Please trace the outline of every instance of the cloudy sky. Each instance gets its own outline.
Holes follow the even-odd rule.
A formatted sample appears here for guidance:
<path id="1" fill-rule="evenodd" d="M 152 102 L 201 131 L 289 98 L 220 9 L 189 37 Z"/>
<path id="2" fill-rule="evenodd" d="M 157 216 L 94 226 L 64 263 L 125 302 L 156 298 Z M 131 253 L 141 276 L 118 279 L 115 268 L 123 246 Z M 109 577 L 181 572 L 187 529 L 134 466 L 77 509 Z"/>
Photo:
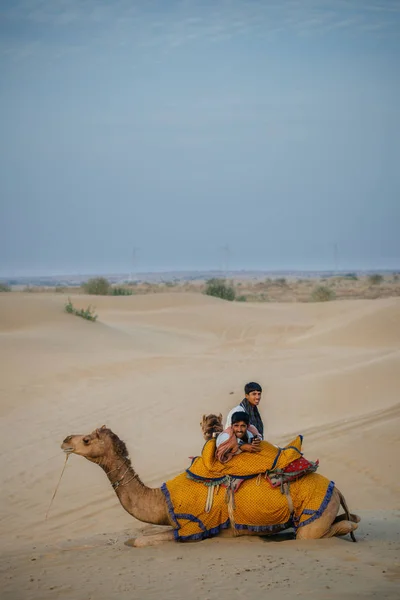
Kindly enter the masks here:
<path id="1" fill-rule="evenodd" d="M 317 269 L 334 267 L 336 243 L 338 268 L 400 268 L 400 0 L 1 0 L 0 13 L 0 276 L 131 271 L 134 247 L 137 270 L 220 268 L 224 247 L 228 245 L 230 268 Z"/>

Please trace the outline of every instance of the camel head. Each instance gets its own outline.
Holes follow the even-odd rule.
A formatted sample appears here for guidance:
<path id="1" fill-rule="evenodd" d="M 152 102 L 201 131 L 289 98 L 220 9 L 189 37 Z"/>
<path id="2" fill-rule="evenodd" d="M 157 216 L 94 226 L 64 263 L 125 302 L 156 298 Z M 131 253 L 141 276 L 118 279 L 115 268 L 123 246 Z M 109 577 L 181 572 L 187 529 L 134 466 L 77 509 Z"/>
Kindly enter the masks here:
<path id="1" fill-rule="evenodd" d="M 204 439 L 207 441 L 211 439 L 216 436 L 223 431 L 222 418 L 221 412 L 218 416 L 214 414 L 204 415 L 200 424 L 203 434 Z"/>
<path id="2" fill-rule="evenodd" d="M 104 425 L 102 427 L 95 430 L 92 433 L 84 435 L 71 435 L 66 437 L 61 445 L 62 450 L 68 454 L 76 454 L 84 457 L 93 462 L 99 463 L 103 459 L 118 456 L 128 460 L 128 452 L 125 443 L 115 434 Z"/>

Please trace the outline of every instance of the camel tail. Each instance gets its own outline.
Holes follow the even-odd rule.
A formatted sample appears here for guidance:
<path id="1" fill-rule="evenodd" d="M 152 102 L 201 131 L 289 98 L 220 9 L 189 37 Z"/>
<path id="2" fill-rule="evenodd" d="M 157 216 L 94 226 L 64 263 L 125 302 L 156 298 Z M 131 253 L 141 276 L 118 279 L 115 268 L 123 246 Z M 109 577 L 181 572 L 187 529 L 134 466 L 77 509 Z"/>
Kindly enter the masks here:
<path id="1" fill-rule="evenodd" d="M 346 519 L 350 521 L 351 520 L 350 516 L 350 512 L 346 501 L 342 493 L 336 488 L 338 492 L 340 500 L 340 503 L 345 513 L 346 517 Z M 357 540 L 355 536 L 353 531 L 350 531 L 350 536 L 353 542 L 357 542 Z"/>

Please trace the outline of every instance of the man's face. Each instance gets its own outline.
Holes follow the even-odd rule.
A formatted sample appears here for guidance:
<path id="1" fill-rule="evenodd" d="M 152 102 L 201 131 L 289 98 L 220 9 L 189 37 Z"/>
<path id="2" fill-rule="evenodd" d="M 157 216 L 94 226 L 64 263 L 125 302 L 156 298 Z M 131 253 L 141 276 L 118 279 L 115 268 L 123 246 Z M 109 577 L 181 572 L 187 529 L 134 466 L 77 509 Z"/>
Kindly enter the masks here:
<path id="1" fill-rule="evenodd" d="M 234 433 L 237 438 L 242 439 L 244 438 L 247 432 L 247 425 L 244 421 L 240 421 L 238 422 L 233 424 L 232 427 Z"/>
<path id="2" fill-rule="evenodd" d="M 257 391 L 252 391 L 248 394 L 245 394 L 245 398 L 254 406 L 258 406 L 259 402 L 260 404 L 261 396 L 261 392 Z"/>

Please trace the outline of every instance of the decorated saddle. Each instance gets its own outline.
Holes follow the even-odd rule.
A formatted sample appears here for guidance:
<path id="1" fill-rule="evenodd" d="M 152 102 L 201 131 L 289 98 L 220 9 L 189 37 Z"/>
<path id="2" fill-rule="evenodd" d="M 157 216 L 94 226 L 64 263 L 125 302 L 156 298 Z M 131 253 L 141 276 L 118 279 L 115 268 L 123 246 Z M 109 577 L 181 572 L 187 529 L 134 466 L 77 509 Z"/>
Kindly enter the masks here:
<path id="1" fill-rule="evenodd" d="M 204 446 L 201 456 L 194 458 L 191 465 L 185 472 L 164 484 L 162 490 L 166 498 L 170 515 L 175 525 L 175 538 L 181 541 L 201 539 L 215 535 L 230 525 L 238 532 L 245 530 L 267 534 L 275 533 L 293 525 L 293 507 L 289 506 L 287 498 L 283 493 L 283 485 L 290 481 L 295 486 L 305 474 L 315 478 L 309 481 L 307 493 L 299 494 L 294 506 L 298 526 L 303 518 L 303 509 L 312 510 L 315 519 L 317 513 L 329 495 L 328 490 L 330 483 L 332 490 L 334 484 L 325 478 L 313 473 L 318 467 L 318 462 L 307 461 L 301 454 L 302 436 L 297 436 L 292 442 L 283 448 L 279 448 L 267 442 L 261 442 L 261 451 L 257 453 L 242 453 L 235 456 L 228 463 L 222 464 L 215 457 L 215 439 L 208 441 Z M 319 490 L 316 495 L 316 486 Z"/>

